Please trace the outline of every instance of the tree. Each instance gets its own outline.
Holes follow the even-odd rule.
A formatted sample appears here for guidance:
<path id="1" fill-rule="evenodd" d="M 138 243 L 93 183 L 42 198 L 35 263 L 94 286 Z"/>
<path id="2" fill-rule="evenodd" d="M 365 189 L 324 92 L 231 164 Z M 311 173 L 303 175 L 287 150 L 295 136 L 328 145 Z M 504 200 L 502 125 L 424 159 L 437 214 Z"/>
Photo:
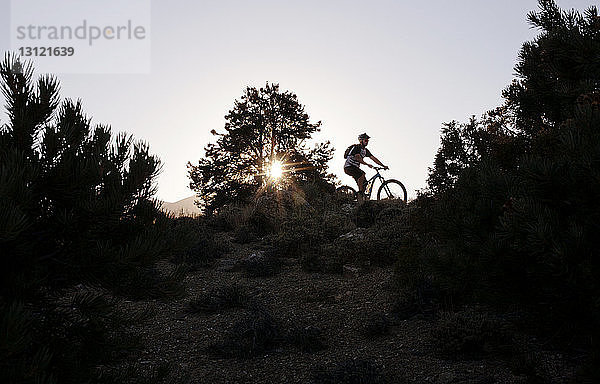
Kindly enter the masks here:
<path id="1" fill-rule="evenodd" d="M 540 29 L 540 33 L 533 41 L 524 43 L 519 54 L 519 60 L 515 68 L 517 78 L 504 90 L 503 94 L 517 130 L 530 138 L 547 132 L 575 114 L 575 101 L 579 96 L 600 90 L 600 47 L 597 42 L 600 37 L 600 19 L 596 6 L 590 7 L 583 14 L 575 10 L 567 11 L 561 10 L 554 0 L 539 0 L 539 12 L 530 12 L 527 18 L 533 27 Z"/>
<path id="2" fill-rule="evenodd" d="M 197 192 L 205 211 L 212 211 L 232 202 L 243 201 L 252 196 L 269 181 L 269 168 L 276 162 L 282 162 L 287 183 L 311 180 L 329 180 L 332 176 L 327 173 L 327 163 L 332 157 L 333 150 L 328 142 L 318 144 L 310 150 L 305 142 L 321 127 L 321 122 L 311 123 L 308 115 L 298 100 L 296 95 L 289 91 L 281 92 L 278 84 L 266 84 L 265 88 L 248 87 L 239 101 L 235 100 L 234 107 L 225 117 L 225 133 L 211 132 L 219 138 L 205 147 L 205 158 L 199 160 L 198 165 L 188 164 L 190 183 L 190 188 Z"/>
<path id="3" fill-rule="evenodd" d="M 169 220 L 158 210 L 157 201 L 152 199 L 155 178 L 160 168 L 160 161 L 150 153 L 147 145 L 125 134 L 113 137 L 109 127 L 102 125 L 93 126 L 83 112 L 80 101 L 60 100 L 58 80 L 51 76 L 42 76 L 34 83 L 32 64 L 21 64 L 17 57 L 8 54 L 0 64 L 2 90 L 7 102 L 8 121 L 0 129 L 0 274 L 0 328 L 6 330 L 0 337 L 0 382 L 74 383 L 109 380 L 110 375 L 100 369 L 122 357 L 129 339 L 122 316 L 110 302 L 118 295 L 151 296 L 170 283 L 156 269 L 156 261 L 167 256 L 169 251 L 164 229 Z M 172 283 L 181 277 L 172 276 Z"/>
<path id="4" fill-rule="evenodd" d="M 599 357 L 598 330 L 600 326 L 600 262 L 597 229 L 600 218 L 600 111 L 600 20 L 596 6 L 582 13 L 575 11 L 562 12 L 552 0 L 539 0 L 539 11 L 528 14 L 529 21 L 541 31 L 533 41 L 524 43 L 516 66 L 517 78 L 504 92 L 505 105 L 467 124 L 448 123 L 442 131 L 442 142 L 429 175 L 429 189 L 419 203 L 427 208 L 428 222 L 418 237 L 435 239 L 432 243 L 418 245 L 422 249 L 436 249 L 435 256 L 423 253 L 422 264 L 430 264 L 432 280 L 456 302 L 473 300 L 494 305 L 519 305 L 531 314 L 539 331 L 554 335 L 553 339 L 594 348 Z"/>
<path id="5" fill-rule="evenodd" d="M 441 133 L 441 144 L 434 159 L 433 167 L 429 168 L 429 174 L 427 182 L 429 191 L 434 194 L 451 193 L 456 182 L 466 170 L 475 168 L 480 165 L 482 161 L 494 161 L 501 171 L 506 172 L 515 168 L 517 159 L 523 152 L 525 144 L 523 138 L 515 133 L 508 115 L 506 106 L 502 106 L 486 113 L 479 119 L 472 117 L 468 123 L 461 123 L 454 121 L 444 124 Z"/>

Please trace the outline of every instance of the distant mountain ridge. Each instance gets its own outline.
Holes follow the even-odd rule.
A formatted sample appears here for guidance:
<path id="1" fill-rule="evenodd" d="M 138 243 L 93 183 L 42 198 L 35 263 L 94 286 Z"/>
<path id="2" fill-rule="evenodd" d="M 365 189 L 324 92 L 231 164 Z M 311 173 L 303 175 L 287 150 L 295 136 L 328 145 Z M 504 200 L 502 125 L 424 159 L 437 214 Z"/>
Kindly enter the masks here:
<path id="1" fill-rule="evenodd" d="M 201 214 L 200 210 L 194 203 L 196 196 L 191 196 L 175 202 L 167 202 L 161 201 L 162 205 L 161 209 L 166 212 L 172 213 L 177 216 L 196 216 Z"/>

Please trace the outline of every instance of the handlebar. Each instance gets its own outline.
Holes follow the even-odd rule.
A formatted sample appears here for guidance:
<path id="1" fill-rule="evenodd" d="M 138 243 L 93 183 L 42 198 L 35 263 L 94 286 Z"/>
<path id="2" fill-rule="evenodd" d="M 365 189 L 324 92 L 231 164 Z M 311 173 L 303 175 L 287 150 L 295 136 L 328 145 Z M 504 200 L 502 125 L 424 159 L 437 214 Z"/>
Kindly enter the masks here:
<path id="1" fill-rule="evenodd" d="M 377 171 L 389 169 L 389 167 L 382 167 L 372 166 L 372 170 L 373 169 Z"/>

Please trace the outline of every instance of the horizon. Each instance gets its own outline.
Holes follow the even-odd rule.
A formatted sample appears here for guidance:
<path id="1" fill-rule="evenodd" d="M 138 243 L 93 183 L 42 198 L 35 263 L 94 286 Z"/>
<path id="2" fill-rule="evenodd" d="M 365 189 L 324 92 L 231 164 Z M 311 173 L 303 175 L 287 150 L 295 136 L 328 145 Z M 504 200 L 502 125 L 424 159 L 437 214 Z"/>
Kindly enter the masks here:
<path id="1" fill-rule="evenodd" d="M 267 81 L 295 93 L 313 122 L 322 121 L 321 133 L 314 135 L 314 141 L 331 141 L 336 151 L 328 167 L 344 184 L 354 185 L 354 181 L 342 172 L 341 152 L 365 130 L 372 138 L 368 149 L 391 169 L 385 175 L 402 180 L 411 196 L 426 186 L 426 178 L 439 144 L 441 124 L 454 120 L 465 122 L 473 115 L 477 117 L 502 103 L 501 92 L 514 78 L 514 67 L 521 45 L 539 33 L 530 27 L 526 19 L 527 12 L 537 10 L 537 0 L 486 3 L 473 0 L 450 3 L 439 0 L 422 4 L 405 4 L 393 1 L 363 2 L 330 1 L 324 4 L 312 1 L 281 4 L 275 1 L 194 3 L 179 0 L 171 3 L 147 2 L 150 20 L 148 70 L 142 65 L 139 73 L 78 74 L 69 69 L 57 75 L 61 85 L 61 98 L 80 99 L 93 124 L 109 124 L 115 133 L 124 131 L 149 144 L 151 152 L 161 159 L 164 168 L 158 179 L 158 200 L 176 202 L 195 194 L 188 187 L 186 162 L 194 164 L 204 155 L 203 149 L 212 139 L 211 130 L 223 130 L 225 116 L 247 86 L 262 87 Z M 586 10 L 593 3 L 581 0 L 556 0 L 561 9 Z M 0 0 L 2 26 L 10 25 L 11 1 Z M 0 50 L 9 50 L 9 30 L 0 36 Z M 121 7 L 124 17 L 134 10 Z M 5 121 L 4 108 L 0 120 Z"/>

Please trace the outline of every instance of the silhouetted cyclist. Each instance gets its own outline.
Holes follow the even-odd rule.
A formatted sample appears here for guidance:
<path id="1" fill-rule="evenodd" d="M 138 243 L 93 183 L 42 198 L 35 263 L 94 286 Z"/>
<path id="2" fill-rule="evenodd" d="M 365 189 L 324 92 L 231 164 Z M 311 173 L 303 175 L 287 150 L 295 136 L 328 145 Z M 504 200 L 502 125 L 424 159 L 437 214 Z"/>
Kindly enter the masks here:
<path id="1" fill-rule="evenodd" d="M 364 164 L 373 169 L 373 166 L 365 162 L 364 158 L 368 157 L 377 164 L 387 169 L 389 168 L 383 164 L 366 148 L 368 144 L 370 136 L 365 133 L 358 136 L 359 143 L 352 146 L 347 149 L 345 154 L 346 156 L 346 160 L 344 166 L 344 172 L 352 177 L 356 180 L 359 192 L 358 195 L 359 200 L 362 200 L 364 196 L 365 184 L 365 172 L 360 169 L 360 164 Z"/>

